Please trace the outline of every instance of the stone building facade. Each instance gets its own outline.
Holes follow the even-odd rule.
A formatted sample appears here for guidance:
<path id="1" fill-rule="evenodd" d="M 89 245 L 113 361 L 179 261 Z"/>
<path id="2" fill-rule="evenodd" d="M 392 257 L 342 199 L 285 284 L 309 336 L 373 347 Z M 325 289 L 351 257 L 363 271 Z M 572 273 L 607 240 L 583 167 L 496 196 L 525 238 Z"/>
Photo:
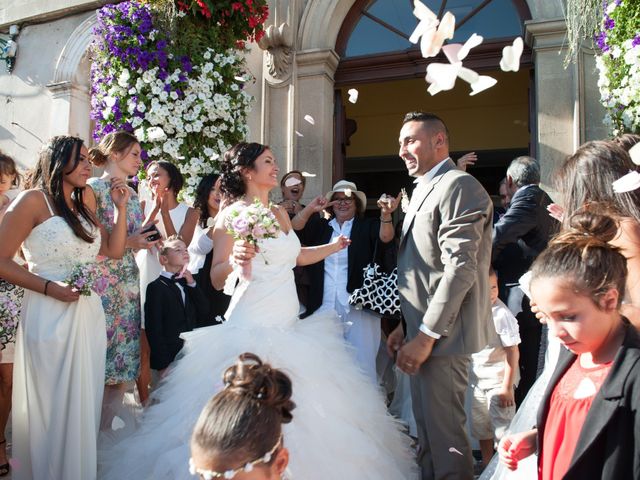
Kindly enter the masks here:
<path id="1" fill-rule="evenodd" d="M 316 173 L 316 178 L 308 186 L 306 197 L 328 190 L 336 178 L 351 175 L 366 180 L 366 173 L 400 172 L 400 166 L 392 161 L 403 108 L 443 110 L 445 120 L 453 126 L 453 151 L 481 150 L 496 157 L 526 150 L 541 159 L 545 181 L 550 177 L 555 165 L 585 140 L 605 137 L 593 53 L 586 47 L 579 52 L 578 61 L 565 68 L 566 30 L 563 17 L 564 0 L 493 0 L 518 14 L 517 26 L 527 45 L 522 64 L 526 69 L 518 83 L 515 76 L 506 78 L 504 89 L 513 82 L 514 95 L 502 93 L 500 78 L 489 103 L 475 103 L 464 93 L 441 92 L 439 100 L 429 98 L 423 78 L 425 63 L 411 51 L 409 42 L 401 53 L 376 52 L 348 57 L 349 42 L 356 42 L 362 19 L 374 17 L 379 26 L 389 22 L 373 14 L 375 3 L 380 12 L 410 10 L 410 0 L 270 0 L 269 30 L 259 45 L 251 45 L 246 61 L 257 82 L 247 87 L 256 100 L 249 122 L 252 140 L 269 144 L 280 161 L 282 170 L 294 168 Z M 86 55 L 95 18 L 95 9 L 106 2 L 79 0 L 25 0 L 19 2 L 0 0 L 0 34 L 7 34 L 10 25 L 19 24 L 18 52 L 14 70 L 10 75 L 0 66 L 0 148 L 15 157 L 23 167 L 31 165 L 42 142 L 54 134 L 71 133 L 90 140 L 88 82 L 89 62 Z M 519 119 L 509 124 L 518 130 L 480 148 L 463 140 L 473 137 L 477 145 L 489 140 L 493 123 L 504 119 L 514 107 L 501 97 L 521 97 Z M 480 71 L 497 71 L 499 41 L 471 58 L 471 64 Z M 449 3 L 465 15 L 484 2 L 469 0 Z M 355 106 L 345 101 L 347 87 L 360 89 L 361 98 Z M 458 120 L 454 110 L 447 110 L 447 103 L 459 105 L 458 110 L 468 121 Z M 491 20 L 483 20 L 490 30 Z M 378 189 L 372 182 L 371 193 Z M 313 124 L 304 119 L 312 116 Z"/>

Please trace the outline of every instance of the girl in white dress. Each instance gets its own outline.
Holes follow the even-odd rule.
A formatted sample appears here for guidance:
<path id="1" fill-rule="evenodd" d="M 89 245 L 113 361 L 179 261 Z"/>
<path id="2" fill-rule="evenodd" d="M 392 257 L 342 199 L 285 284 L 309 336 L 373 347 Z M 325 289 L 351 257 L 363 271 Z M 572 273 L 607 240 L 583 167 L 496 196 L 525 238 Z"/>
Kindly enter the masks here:
<path id="1" fill-rule="evenodd" d="M 287 211 L 280 207 L 271 207 L 282 229 L 277 237 L 257 242 L 259 254 L 253 246 L 233 239 L 224 226 L 224 220 L 231 210 L 252 203 L 257 197 L 266 207 L 270 190 L 278 186 L 278 167 L 271 151 L 263 145 L 241 143 L 225 154 L 222 166 L 222 189 L 224 194 L 238 201 L 220 213 L 213 235 L 215 247 L 211 273 L 213 287 L 234 286 L 239 275 L 229 262 L 230 254 L 236 266 L 251 262 L 251 280 L 241 279 L 233 294 L 225 323 L 184 334 L 185 345 L 174 366 L 156 392 L 137 432 L 104 455 L 104 479 L 190 479 L 187 465 L 189 439 L 198 414 L 210 397 L 223 387 L 219 380 L 224 369 L 243 352 L 252 352 L 284 371 L 291 379 L 295 388 L 292 398 L 296 405 L 296 417 L 283 428 L 290 456 L 290 473 L 294 480 L 392 480 L 413 479 L 415 464 L 408 437 L 401 433 L 398 423 L 387 413 L 382 393 L 353 362 L 352 353 L 343 338 L 341 324 L 335 312 L 316 313 L 301 321 L 292 270 L 294 266 L 316 262 L 348 246 L 348 239 L 339 236 L 333 243 L 303 249 L 292 229 Z"/>
<path id="2" fill-rule="evenodd" d="M 18 327 L 15 352 L 12 427 L 13 437 L 14 479 L 89 480 L 96 478 L 96 436 L 99 424 L 103 389 L 106 341 L 105 319 L 100 297 L 93 293 L 82 295 L 66 283 L 73 269 L 94 262 L 98 254 L 118 258 L 123 255 L 126 241 L 126 204 L 130 194 L 124 182 L 117 180 L 112 181 L 111 190 L 117 218 L 111 235 L 100 225 L 95 216 L 96 202 L 91 190 L 85 188 L 91 169 L 81 138 L 58 136 L 45 145 L 30 179 L 30 186 L 36 188 L 22 193 L 10 207 L 0 226 L 0 277 L 25 288 L 21 320 Z M 17 264 L 13 258 L 21 245 L 29 266 L 29 272 Z"/>
<path id="3" fill-rule="evenodd" d="M 186 204 L 178 201 L 177 197 L 183 186 L 184 181 L 182 175 L 176 166 L 167 161 L 153 161 L 147 167 L 147 180 L 141 189 L 148 188 L 151 194 L 150 199 L 141 201 L 145 217 L 144 226 L 157 222 L 156 226 L 163 239 L 173 235 L 180 235 L 186 245 L 190 245 L 198 218 L 198 212 Z M 162 268 L 159 262 L 157 248 L 145 250 L 140 250 L 136 256 L 140 274 L 141 320 L 141 356 L 140 375 L 137 381 L 137 385 L 140 401 L 144 404 L 148 398 L 148 387 L 151 380 L 150 363 L 150 351 L 145 329 L 144 307 L 146 299 L 146 289 L 149 283 L 155 280 L 160 275 Z"/>

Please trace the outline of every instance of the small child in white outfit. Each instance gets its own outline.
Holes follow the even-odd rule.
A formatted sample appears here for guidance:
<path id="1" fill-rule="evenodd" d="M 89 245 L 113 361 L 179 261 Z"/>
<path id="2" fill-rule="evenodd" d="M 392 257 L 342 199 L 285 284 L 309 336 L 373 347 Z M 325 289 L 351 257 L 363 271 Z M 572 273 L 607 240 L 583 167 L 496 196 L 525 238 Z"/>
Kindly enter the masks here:
<path id="1" fill-rule="evenodd" d="M 515 413 L 514 389 L 519 379 L 519 371 L 518 367 L 520 335 L 517 320 L 503 302 L 498 299 L 498 285 L 496 273 L 491 269 L 490 274 L 490 290 L 493 322 L 495 327 L 495 334 L 483 350 L 472 355 L 472 368 L 470 376 L 470 385 L 473 390 L 471 421 L 471 433 L 479 441 L 484 465 L 489 464 L 494 452 L 494 446 L 504 434 Z"/>

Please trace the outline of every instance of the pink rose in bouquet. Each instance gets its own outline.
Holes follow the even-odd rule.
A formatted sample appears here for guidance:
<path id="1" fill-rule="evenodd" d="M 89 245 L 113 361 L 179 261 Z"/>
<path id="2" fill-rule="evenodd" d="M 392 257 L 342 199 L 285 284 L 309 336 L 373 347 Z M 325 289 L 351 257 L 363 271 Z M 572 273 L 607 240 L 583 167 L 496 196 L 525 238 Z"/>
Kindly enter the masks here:
<path id="1" fill-rule="evenodd" d="M 280 226 L 275 216 L 271 210 L 272 205 L 265 206 L 256 198 L 252 204 L 244 205 L 239 204 L 233 207 L 225 220 L 225 225 L 229 234 L 231 234 L 235 240 L 243 240 L 256 246 L 259 240 L 271 238 L 275 238 L 280 230 Z M 251 264 L 245 264 L 242 268 L 242 278 L 246 280 L 251 280 Z"/>

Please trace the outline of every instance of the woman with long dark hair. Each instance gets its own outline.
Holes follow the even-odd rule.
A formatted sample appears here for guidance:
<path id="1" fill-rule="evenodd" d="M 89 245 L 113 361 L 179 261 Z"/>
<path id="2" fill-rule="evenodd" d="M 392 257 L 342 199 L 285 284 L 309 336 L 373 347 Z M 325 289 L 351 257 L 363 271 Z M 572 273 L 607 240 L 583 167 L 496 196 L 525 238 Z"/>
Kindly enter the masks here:
<path id="1" fill-rule="evenodd" d="M 123 256 L 126 240 L 126 204 L 130 193 L 121 179 L 111 181 L 111 194 L 115 207 L 115 225 L 109 234 L 96 218 L 96 199 L 91 190 L 85 188 L 91 173 L 87 150 L 81 139 L 69 136 L 56 136 L 43 147 L 37 164 L 29 179 L 31 190 L 22 193 L 10 207 L 0 226 L 0 277 L 24 288 L 23 311 L 17 334 L 14 369 L 13 410 L 13 455 L 21 465 L 12 472 L 15 479 L 63 479 L 80 480 L 95 479 L 97 475 L 96 440 L 99 425 L 104 379 L 106 340 L 105 318 L 100 297 L 85 286 L 91 285 L 90 268 L 99 253 L 115 259 Z M 12 259 L 21 245 L 30 270 L 23 268 Z M 70 282 L 72 276 L 85 281 Z"/>

